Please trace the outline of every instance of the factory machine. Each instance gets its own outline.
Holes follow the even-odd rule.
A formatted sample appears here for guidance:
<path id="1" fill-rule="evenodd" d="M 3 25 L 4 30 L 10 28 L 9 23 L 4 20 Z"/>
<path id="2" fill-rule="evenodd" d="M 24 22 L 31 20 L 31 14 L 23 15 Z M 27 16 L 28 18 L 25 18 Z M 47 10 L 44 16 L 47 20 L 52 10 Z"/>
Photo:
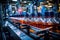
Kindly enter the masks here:
<path id="1" fill-rule="evenodd" d="M 41 39 L 46 40 L 50 40 L 48 39 L 52 40 L 56 40 L 54 39 L 57 38 L 59 40 L 60 32 L 56 31 L 59 27 L 60 25 L 59 21 L 53 17 L 44 18 L 44 19 L 40 17 L 30 17 L 32 18 L 26 17 L 20 17 L 22 16 L 18 17 L 15 15 L 16 16 L 12 16 L 8 18 L 10 23 L 14 23 L 12 24 L 16 26 L 16 28 L 17 28 L 23 32 L 27 35 L 34 40 L 43 40 Z M 58 17 L 58 19 L 59 19 L 59 18 Z M 53 37 L 53 35 L 54 35 L 54 36 Z M 48 36 L 49 36 L 49 37 L 48 38 Z M 55 37 L 56 36 L 58 37 Z M 53 38 L 50 38 L 51 37 Z"/>

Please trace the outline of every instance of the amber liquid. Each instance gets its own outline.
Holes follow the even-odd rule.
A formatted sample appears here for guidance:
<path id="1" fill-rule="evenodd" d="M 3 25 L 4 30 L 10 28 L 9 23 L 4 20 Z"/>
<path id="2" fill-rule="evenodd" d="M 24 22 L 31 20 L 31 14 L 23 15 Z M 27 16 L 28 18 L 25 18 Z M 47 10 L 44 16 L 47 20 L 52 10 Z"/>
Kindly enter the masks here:
<path id="1" fill-rule="evenodd" d="M 30 21 L 20 20 L 18 21 L 22 24 L 26 24 L 32 26 L 39 28 L 45 28 L 50 27 L 51 23 L 49 26 L 49 23 L 44 23 L 40 21 L 41 22 Z"/>

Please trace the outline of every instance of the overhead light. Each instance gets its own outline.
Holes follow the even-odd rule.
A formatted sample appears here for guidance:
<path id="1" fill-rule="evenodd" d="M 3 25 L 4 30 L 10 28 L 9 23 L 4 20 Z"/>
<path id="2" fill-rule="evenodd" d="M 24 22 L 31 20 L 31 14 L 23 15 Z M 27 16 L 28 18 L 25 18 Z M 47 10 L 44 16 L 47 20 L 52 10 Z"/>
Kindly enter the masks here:
<path id="1" fill-rule="evenodd" d="M 27 3 L 25 0 L 24 3 Z"/>
<path id="2" fill-rule="evenodd" d="M 18 1 L 16 0 L 11 0 L 14 1 Z"/>

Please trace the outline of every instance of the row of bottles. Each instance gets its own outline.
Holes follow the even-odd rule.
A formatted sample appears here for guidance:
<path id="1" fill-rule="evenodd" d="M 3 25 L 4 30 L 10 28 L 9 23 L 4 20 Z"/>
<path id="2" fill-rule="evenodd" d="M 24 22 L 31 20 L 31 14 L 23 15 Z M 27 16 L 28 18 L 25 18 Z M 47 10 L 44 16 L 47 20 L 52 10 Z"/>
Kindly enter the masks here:
<path id="1" fill-rule="evenodd" d="M 27 5 L 27 10 L 25 11 L 24 12 L 21 8 L 17 11 L 19 11 L 19 13 L 15 15 L 16 17 L 20 17 L 16 20 L 20 20 L 18 21 L 22 24 L 25 24 L 33 26 L 40 28 L 50 27 L 55 24 L 59 24 L 59 22 L 60 21 L 57 14 L 59 13 L 53 10 L 57 9 L 55 7 L 55 5 L 52 9 L 52 7 L 48 8 L 50 10 L 47 10 L 47 9 L 44 4 L 45 3 L 41 3 L 40 7 L 41 6 L 42 6 L 41 11 L 42 12 L 37 12 L 37 6 L 35 5 L 31 2 L 32 3 L 29 3 L 28 7 Z M 59 20 L 58 22 L 57 19 Z M 13 16 L 14 18 L 14 14 Z M 39 10 L 40 10 L 40 9 L 39 8 Z"/>

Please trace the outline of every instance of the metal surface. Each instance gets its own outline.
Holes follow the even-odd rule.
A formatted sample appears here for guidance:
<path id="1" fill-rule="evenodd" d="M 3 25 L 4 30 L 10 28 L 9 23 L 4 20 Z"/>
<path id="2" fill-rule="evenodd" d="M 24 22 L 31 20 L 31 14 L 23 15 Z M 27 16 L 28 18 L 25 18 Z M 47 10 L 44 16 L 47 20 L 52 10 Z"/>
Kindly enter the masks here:
<path id="1" fill-rule="evenodd" d="M 14 27 L 11 23 L 7 22 L 7 24 L 9 27 L 7 28 L 11 28 L 8 30 L 12 30 L 10 32 L 12 31 L 13 37 L 15 33 L 16 35 L 16 37 L 17 35 L 19 39 L 20 38 L 22 40 L 34 40 L 31 38 L 23 32 L 18 29 L 19 28 Z"/>

